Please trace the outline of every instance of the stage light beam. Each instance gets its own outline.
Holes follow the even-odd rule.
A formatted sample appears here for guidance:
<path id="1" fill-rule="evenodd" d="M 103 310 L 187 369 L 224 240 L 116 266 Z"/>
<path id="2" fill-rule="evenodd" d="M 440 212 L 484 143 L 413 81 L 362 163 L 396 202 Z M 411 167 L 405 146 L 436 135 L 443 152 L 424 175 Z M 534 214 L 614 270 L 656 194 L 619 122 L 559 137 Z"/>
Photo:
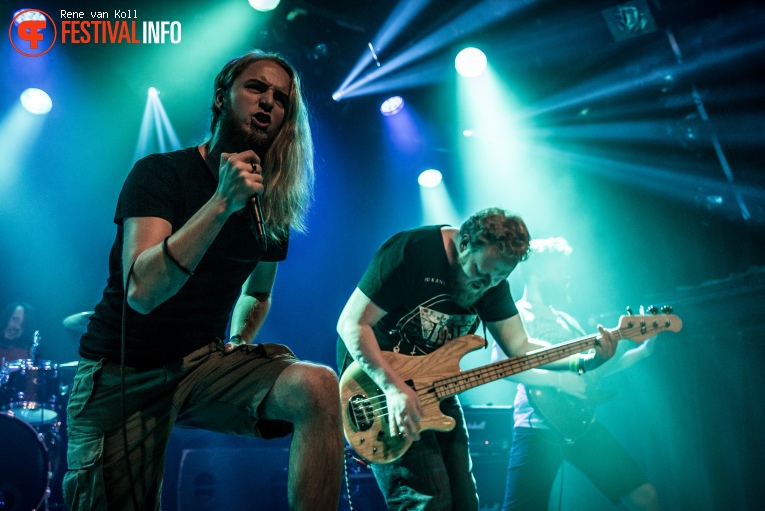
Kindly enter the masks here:
<path id="1" fill-rule="evenodd" d="M 11 109 L 0 121 L 0 138 L 3 142 L 3 164 L 0 168 L 0 193 L 4 199 L 0 203 L 0 211 L 4 212 L 13 210 L 15 206 L 15 200 L 19 197 L 14 192 L 14 187 L 22 175 L 29 158 L 29 151 L 48 116 L 30 114 L 28 110 L 19 103 L 15 103 Z"/>
<path id="2" fill-rule="evenodd" d="M 373 70 L 357 80 L 351 81 L 348 77 L 338 90 L 336 100 L 351 97 L 350 92 L 355 91 L 378 79 L 433 53 L 437 50 L 454 41 L 459 37 L 463 37 L 484 27 L 488 24 L 496 22 L 534 2 L 500 2 L 496 0 L 484 0 L 474 6 L 443 26 L 397 55 L 393 57 L 386 58 L 380 67 Z"/>
<path id="3" fill-rule="evenodd" d="M 423 224 L 439 224 L 460 225 L 460 217 L 457 212 L 452 199 L 444 183 L 440 178 L 440 172 L 434 169 L 430 169 L 422 173 L 421 176 L 427 172 L 432 172 L 434 177 L 437 172 L 439 176 L 439 181 L 431 187 L 421 186 L 419 188 L 422 207 Z"/>
<path id="4" fill-rule="evenodd" d="M 159 97 L 159 90 L 149 86 L 138 139 L 134 154 L 134 162 L 154 151 L 165 152 L 169 150 L 176 150 L 181 148 L 181 144 Z"/>
<path id="5" fill-rule="evenodd" d="M 401 0 L 392 12 L 373 40 L 367 44 L 371 52 L 364 52 L 359 60 L 340 86 L 332 95 L 334 100 L 338 101 L 344 97 L 344 92 L 346 88 L 363 70 L 373 59 L 376 63 L 378 67 L 382 66 L 376 54 L 386 48 L 389 43 L 402 31 L 417 14 L 430 3 L 430 0 Z"/>
<path id="6" fill-rule="evenodd" d="M 458 125 L 463 128 L 454 134 L 458 136 L 456 141 L 462 164 L 462 189 L 465 195 L 467 209 L 472 211 L 499 204 L 513 204 L 517 211 L 532 211 L 538 208 L 528 191 L 537 174 L 528 170 L 537 168 L 529 138 L 529 127 L 515 120 L 520 104 L 513 92 L 511 84 L 504 82 L 490 66 L 480 76 L 469 78 L 454 74 L 457 84 L 455 103 Z M 482 100 L 465 102 L 462 98 L 479 98 Z M 524 183 L 523 188 L 516 185 L 520 182 Z"/>

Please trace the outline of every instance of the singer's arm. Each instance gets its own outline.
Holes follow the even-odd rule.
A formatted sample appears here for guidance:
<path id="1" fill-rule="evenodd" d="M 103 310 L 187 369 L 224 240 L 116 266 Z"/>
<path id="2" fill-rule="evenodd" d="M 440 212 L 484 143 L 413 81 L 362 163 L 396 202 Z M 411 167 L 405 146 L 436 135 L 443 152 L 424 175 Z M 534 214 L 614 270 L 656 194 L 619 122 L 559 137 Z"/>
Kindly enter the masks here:
<path id="1" fill-rule="evenodd" d="M 193 271 L 231 214 L 245 206 L 254 193 L 262 192 L 262 176 L 252 172 L 255 155 L 251 150 L 241 153 L 221 155 L 218 185 L 214 194 L 180 229 L 173 233 L 171 223 L 159 217 L 133 217 L 124 219 L 123 250 L 122 254 L 123 272 L 125 280 L 131 265 L 135 262 L 134 270 L 127 296 L 129 305 L 139 313 L 148 313 L 177 293 L 189 277 L 182 268 Z M 164 253 L 163 240 L 172 234 L 165 245 L 170 256 Z"/>
<path id="2" fill-rule="evenodd" d="M 193 271 L 229 216 L 218 213 L 206 205 L 181 228 L 173 234 L 171 224 L 166 220 L 155 217 L 128 218 L 124 220 L 123 258 L 123 270 L 125 280 L 133 260 L 135 264 L 128 292 L 128 303 L 137 312 L 146 314 L 177 293 L 187 280 L 189 276 L 164 254 L 162 244 L 164 239 L 172 234 L 167 243 L 167 250 L 180 265 L 189 270 Z"/>
<path id="3" fill-rule="evenodd" d="M 234 307 L 231 322 L 231 336 L 239 335 L 245 343 L 251 343 L 257 335 L 263 323 L 270 308 L 272 291 L 275 280 L 278 262 L 260 262 L 242 287 L 242 291 Z"/>

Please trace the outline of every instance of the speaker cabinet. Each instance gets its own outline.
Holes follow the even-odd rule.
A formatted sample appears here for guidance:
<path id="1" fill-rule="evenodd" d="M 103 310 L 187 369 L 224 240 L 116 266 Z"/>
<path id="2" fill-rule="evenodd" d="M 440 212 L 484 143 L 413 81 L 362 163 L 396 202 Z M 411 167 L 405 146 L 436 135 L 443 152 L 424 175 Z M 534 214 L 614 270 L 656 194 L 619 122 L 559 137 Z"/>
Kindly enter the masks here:
<path id="1" fill-rule="evenodd" d="M 242 444 L 245 440 L 237 438 L 237 448 L 227 439 L 210 436 L 185 438 L 174 459 L 180 459 L 173 464 L 178 467 L 174 506 L 165 506 L 178 511 L 261 510 L 276 511 L 287 510 L 287 472 L 289 461 L 288 443 L 271 447 Z M 500 509 L 504 493 L 509 446 L 512 436 L 512 408 L 507 406 L 465 406 L 464 410 L 470 437 L 470 447 L 482 510 Z M 347 457 L 348 485 L 350 489 L 350 505 L 344 479 L 339 510 L 382 511 L 386 510 L 383 498 L 370 469 Z M 206 448 L 189 448 L 206 441 Z M 165 483 L 170 483 L 172 478 L 166 477 Z M 172 488 L 165 486 L 165 493 Z"/>
<path id="2" fill-rule="evenodd" d="M 251 510 L 288 511 L 287 490 L 287 472 L 289 456 L 289 448 L 273 448 L 252 447 L 248 448 L 217 448 L 183 449 L 181 456 L 177 488 L 177 511 L 247 511 Z M 386 511 L 384 500 L 370 469 L 351 459 L 347 459 L 347 482 L 351 492 L 346 489 L 346 479 L 343 479 L 339 511 L 353 509 L 363 511 Z"/>
<path id="3" fill-rule="evenodd" d="M 473 473 L 476 481 L 479 498 L 479 510 L 484 511 L 500 510 L 504 499 L 509 452 L 512 439 L 513 420 L 511 406 L 481 405 L 463 406 L 469 437 L 471 457 L 473 461 Z"/>
<path id="4" fill-rule="evenodd" d="M 287 448 L 215 448 L 213 449 L 186 449 L 182 451 L 179 472 L 177 502 L 179 511 L 262 510 L 287 510 L 286 480 L 289 452 Z"/>

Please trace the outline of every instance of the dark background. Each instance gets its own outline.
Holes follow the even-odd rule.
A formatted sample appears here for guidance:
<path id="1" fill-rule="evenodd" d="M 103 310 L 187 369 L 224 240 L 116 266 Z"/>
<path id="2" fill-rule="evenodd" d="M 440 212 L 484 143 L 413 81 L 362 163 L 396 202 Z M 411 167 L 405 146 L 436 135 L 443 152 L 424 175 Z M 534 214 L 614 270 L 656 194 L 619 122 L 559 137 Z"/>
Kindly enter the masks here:
<path id="1" fill-rule="evenodd" d="M 257 13 L 244 2 L 191 1 L 170 6 L 141 0 L 129 2 L 36 2 L 58 22 L 58 10 L 136 9 L 140 20 L 182 21 L 184 39 L 180 45 L 57 45 L 46 55 L 33 59 L 17 54 L 6 41 L 0 52 L 0 107 L 6 120 L 24 87 L 41 87 L 50 93 L 55 104 L 35 135 L 20 139 L 12 126 L 1 129 L 0 160 L 0 304 L 22 299 L 35 305 L 45 358 L 60 362 L 76 360 L 78 334 L 61 326 L 65 316 L 94 309 L 105 283 L 107 257 L 116 230 L 111 220 L 120 188 L 133 163 L 148 86 L 154 86 L 183 147 L 202 142 L 207 134 L 213 79 L 225 60 L 253 48 L 280 51 L 301 71 L 311 114 L 316 153 L 316 197 L 309 219 L 309 234 L 294 236 L 288 260 L 279 267 L 273 306 L 260 338 L 288 344 L 302 358 L 334 365 L 335 320 L 376 248 L 392 233 L 422 224 L 425 218 L 416 177 L 425 167 L 440 167 L 454 205 L 460 221 L 479 208 L 497 204 L 525 216 L 534 237 L 566 236 L 574 247 L 573 312 L 591 332 L 599 322 L 612 328 L 625 306 L 671 303 L 685 324 L 682 334 L 665 334 L 651 359 L 606 383 L 623 391 L 602 413 L 654 482 L 667 509 L 756 509 L 763 456 L 761 399 L 762 373 L 764 178 L 765 43 L 763 2 L 665 1 L 647 2 L 657 30 L 616 42 L 601 11 L 619 4 L 601 1 L 480 2 L 453 0 L 428 3 L 378 55 L 383 64 L 449 24 L 450 41 L 396 74 L 403 76 L 430 65 L 427 83 L 334 102 L 330 97 L 363 54 L 397 3 L 372 0 L 284 1 L 271 14 Z M 532 159 L 492 181 L 470 172 L 469 153 L 462 151 L 460 111 L 477 109 L 483 98 L 465 94 L 455 83 L 453 56 L 467 44 L 482 47 L 495 74 L 512 90 L 526 125 Z M 419 133 L 407 153 L 395 151 L 378 107 L 392 93 L 402 93 L 419 122 Z M 483 6 L 482 19 L 494 19 L 473 30 L 465 17 L 475 5 Z M 22 4 L 0 0 L 0 12 L 7 23 Z M 483 394 L 475 402 L 506 402 L 508 397 Z M 521 295 L 522 278 L 512 276 L 514 294 Z"/>

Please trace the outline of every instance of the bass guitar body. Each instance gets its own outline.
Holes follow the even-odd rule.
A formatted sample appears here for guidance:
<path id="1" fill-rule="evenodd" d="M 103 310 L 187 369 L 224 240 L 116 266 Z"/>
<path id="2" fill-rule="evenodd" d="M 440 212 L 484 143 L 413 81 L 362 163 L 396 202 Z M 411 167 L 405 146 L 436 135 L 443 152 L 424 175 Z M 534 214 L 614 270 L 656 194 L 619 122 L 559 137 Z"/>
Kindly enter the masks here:
<path id="1" fill-rule="evenodd" d="M 406 436 L 391 436 L 385 395 L 357 363 L 353 362 L 344 372 L 340 382 L 344 432 L 346 439 L 353 450 L 366 460 L 375 463 L 387 463 L 399 458 L 409 447 L 414 440 Z M 420 423 L 421 430 L 449 431 L 455 427 L 455 420 L 440 411 L 440 398 L 432 382 L 444 377 L 460 373 L 459 361 L 466 353 L 486 346 L 486 341 L 477 335 L 467 335 L 453 339 L 437 350 L 425 356 L 410 356 L 384 351 L 383 356 L 394 369 L 418 394 L 423 413 Z"/>

